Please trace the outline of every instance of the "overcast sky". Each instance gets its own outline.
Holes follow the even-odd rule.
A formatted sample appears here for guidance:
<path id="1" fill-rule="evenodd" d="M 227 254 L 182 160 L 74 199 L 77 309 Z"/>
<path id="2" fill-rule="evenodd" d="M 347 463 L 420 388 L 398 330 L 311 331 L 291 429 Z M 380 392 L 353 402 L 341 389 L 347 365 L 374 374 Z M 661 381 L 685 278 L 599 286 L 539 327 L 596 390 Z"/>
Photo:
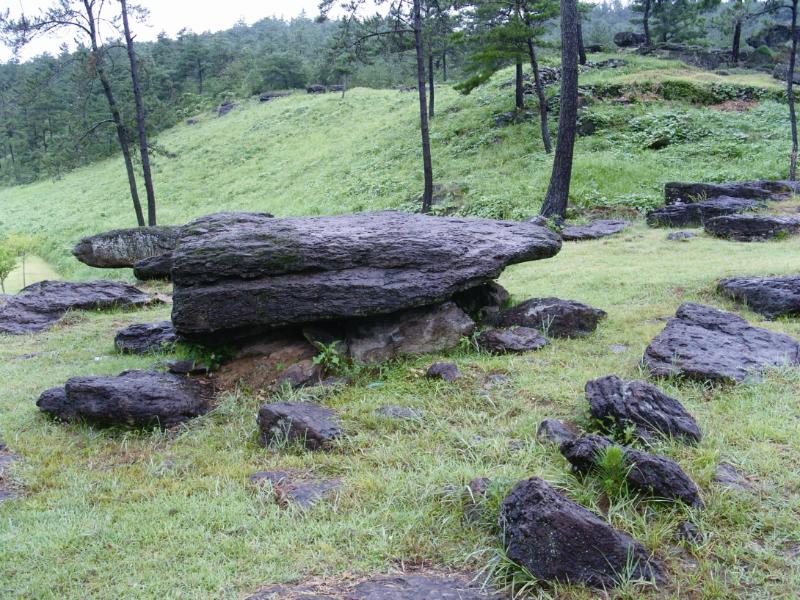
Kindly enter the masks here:
<path id="1" fill-rule="evenodd" d="M 147 26 L 135 24 L 135 31 L 139 40 L 154 40 L 160 31 L 165 31 L 171 38 L 184 27 L 197 32 L 222 30 L 229 28 L 241 19 L 250 24 L 266 17 L 274 16 L 283 17 L 288 19 L 299 15 L 304 11 L 311 19 L 318 14 L 318 0 L 225 0 L 221 1 L 203 0 L 138 0 L 137 3 L 149 9 L 150 13 Z M 56 0 L 0 0 L 0 8 L 7 7 L 11 9 L 13 15 L 18 16 L 23 10 L 26 15 L 33 16 L 42 9 L 53 4 Z M 37 40 L 26 47 L 21 56 L 26 59 L 47 51 L 57 52 L 60 43 L 72 41 L 72 34 L 57 39 Z M 5 48 L 0 46 L 0 61 L 7 61 L 12 54 Z M 108 0 L 110 10 L 116 11 L 116 0 Z"/>

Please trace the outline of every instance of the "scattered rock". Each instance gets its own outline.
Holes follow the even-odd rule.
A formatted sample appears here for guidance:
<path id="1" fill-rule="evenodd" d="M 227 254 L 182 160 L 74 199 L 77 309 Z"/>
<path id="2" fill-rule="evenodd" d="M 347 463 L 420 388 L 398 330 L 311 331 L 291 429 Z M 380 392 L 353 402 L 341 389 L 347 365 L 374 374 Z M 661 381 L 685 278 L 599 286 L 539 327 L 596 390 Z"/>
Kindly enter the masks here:
<path id="1" fill-rule="evenodd" d="M 328 92 L 326 86 L 319 84 L 314 84 L 307 87 L 306 90 L 308 94 L 319 94 Z"/>
<path id="2" fill-rule="evenodd" d="M 623 381 L 619 377 L 612 375 L 589 381 L 584 388 L 590 407 L 591 416 L 607 426 L 612 424 L 622 430 L 629 424 L 635 425 L 637 436 L 648 439 L 651 431 L 693 442 L 699 442 L 702 435 L 697 423 L 678 400 L 666 395 L 654 386 L 643 381 Z"/>
<path id="3" fill-rule="evenodd" d="M 317 349 L 298 335 L 276 334 L 270 338 L 243 347 L 229 360 L 221 364 L 217 372 L 217 382 L 220 389 L 231 390 L 240 385 L 254 391 L 274 391 L 285 381 L 293 387 L 318 383 L 322 376 L 322 367 L 313 364 L 313 359 L 318 353 Z"/>
<path id="4" fill-rule="evenodd" d="M 565 443 L 560 448 L 563 455 L 572 465 L 575 471 L 582 474 L 587 474 L 596 468 L 598 459 L 604 450 L 615 446 L 622 449 L 625 461 L 628 468 L 626 480 L 631 487 L 645 494 L 661 499 L 680 501 L 690 506 L 699 508 L 703 506 L 697 486 L 678 464 L 668 458 L 651 454 L 628 447 L 618 446 L 608 439 L 598 435 L 591 434 Z"/>
<path id="5" fill-rule="evenodd" d="M 322 365 L 317 363 L 312 359 L 306 359 L 289 366 L 282 370 L 276 379 L 274 384 L 276 388 L 287 386 L 292 389 L 321 385 L 324 377 L 324 369 Z"/>
<path id="6" fill-rule="evenodd" d="M 453 576 L 442 577 L 438 576 L 404 574 L 406 575 L 376 577 L 357 585 L 348 597 L 354 600 L 499 600 L 502 597 L 489 591 L 484 590 L 480 584 L 473 583 L 473 579 Z"/>
<path id="7" fill-rule="evenodd" d="M 218 118 L 226 115 L 238 106 L 238 104 L 231 102 L 225 102 L 220 104 L 217 110 L 217 114 Z"/>
<path id="8" fill-rule="evenodd" d="M 53 388 L 44 392 L 36 403 L 43 412 L 66 422 L 83 421 L 102 426 L 153 427 L 168 428 L 204 414 L 210 409 L 213 394 L 208 386 L 196 380 L 167 373 L 134 370 L 124 372 L 115 377 L 77 377 L 69 379 L 63 388 Z"/>
<path id="9" fill-rule="evenodd" d="M 683 521 L 678 526 L 676 530 L 676 536 L 679 540 L 691 545 L 695 545 L 703 541 L 703 537 L 701 531 L 696 525 L 688 521 Z"/>
<path id="10" fill-rule="evenodd" d="M 646 37 L 644 34 L 630 31 L 617 32 L 613 39 L 616 46 L 623 48 L 627 48 L 640 46 L 646 43 Z"/>
<path id="11" fill-rule="evenodd" d="M 491 322 L 501 310 L 506 306 L 510 299 L 508 291 L 496 282 L 492 281 L 455 294 L 452 299 L 455 303 L 475 321 L 486 321 Z"/>
<path id="12" fill-rule="evenodd" d="M 575 584 L 582 583 L 595 588 L 608 588 L 616 586 L 626 574 L 638 579 L 663 580 L 663 568 L 661 563 L 651 558 L 645 548 L 626 534 L 612 528 L 598 516 L 557 492 L 541 479 L 534 477 L 517 483 L 502 503 L 500 525 L 508 558 L 526 569 L 537 579 Z"/>
<path id="13" fill-rule="evenodd" d="M 480 523 L 486 520 L 487 514 L 485 500 L 492 482 L 491 479 L 484 477 L 479 477 L 470 481 L 466 488 L 462 492 L 462 500 L 464 516 L 464 521 L 472 523 Z"/>
<path id="14" fill-rule="evenodd" d="M 458 368 L 454 363 L 444 362 L 438 362 L 431 365 L 426 372 L 426 377 L 432 379 L 440 379 L 445 381 L 452 382 L 461 377 L 461 374 Z"/>
<path id="15" fill-rule="evenodd" d="M 27 286 L 0 308 L 0 334 L 4 333 L 18 335 L 42 331 L 57 323 L 69 310 L 93 310 L 117 307 L 143 307 L 154 303 L 159 300 L 129 285 L 110 281 L 101 280 L 87 283 L 56 281 L 44 281 Z"/>
<path id="16" fill-rule="evenodd" d="M 239 336 L 281 326 L 381 315 L 443 302 L 458 292 L 495 279 L 507 265 L 554 256 L 559 251 L 561 242 L 552 231 L 525 223 L 463 218 L 438 217 L 402 212 L 389 211 L 326 217 L 275 219 L 248 213 L 209 216 L 189 225 L 174 255 L 173 276 L 175 289 L 172 319 L 179 334 L 193 341 L 227 343 Z"/>
<path id="17" fill-rule="evenodd" d="M 310 450 L 328 449 L 334 441 L 343 435 L 336 413 L 332 410 L 312 403 L 282 403 L 265 404 L 260 408 L 258 416 L 258 424 L 261 432 L 260 441 L 262 445 L 267 446 L 273 443 L 293 442 L 298 441 Z"/>
<path id="18" fill-rule="evenodd" d="M 520 326 L 540 329 L 547 337 L 572 338 L 588 336 L 596 330 L 598 322 L 606 317 L 607 313 L 599 309 L 574 301 L 555 298 L 532 298 L 502 312 L 499 317 L 498 324 L 502 326 Z"/>
<path id="19" fill-rule="evenodd" d="M 800 184 L 789 181 L 773 180 L 758 180 L 715 184 L 707 183 L 696 183 L 672 182 L 665 184 L 665 203 L 669 205 L 683 203 L 699 202 L 721 197 L 739 199 L 762 200 L 782 200 L 790 198 Z"/>
<path id="20" fill-rule="evenodd" d="M 141 281 L 154 280 L 170 280 L 173 258 L 172 252 L 168 252 L 138 261 L 134 265 L 133 273 L 136 278 Z"/>
<path id="21" fill-rule="evenodd" d="M 705 220 L 704 227 L 706 232 L 717 237 L 745 242 L 760 241 L 771 239 L 779 239 L 800 233 L 800 219 L 770 215 L 735 214 L 716 217 Z"/>
<path id="22" fill-rule="evenodd" d="M 208 374 L 210 370 L 205 364 L 197 362 L 193 360 L 177 360 L 167 362 L 166 365 L 169 372 L 176 375 L 189 376 L 196 376 Z"/>
<path id="23" fill-rule="evenodd" d="M 800 361 L 800 344 L 789 336 L 750 326 L 748 322 L 737 315 L 694 303 L 684 303 L 678 309 L 674 318 L 669 319 L 666 327 L 649 345 L 645 352 L 643 361 L 653 375 L 660 377 L 678 375 L 692 379 L 740 382 L 772 366 L 797 365 Z"/>
<path id="24" fill-rule="evenodd" d="M 380 363 L 397 356 L 431 353 L 455 347 L 463 336 L 470 336 L 474 330 L 475 322 L 451 301 L 435 306 L 412 309 L 392 315 L 372 317 L 354 322 L 348 328 L 347 340 L 350 356 L 357 362 L 368 364 Z"/>
<path id="25" fill-rule="evenodd" d="M 171 322 L 167 321 L 153 323 L 131 325 L 117 332 L 114 343 L 117 352 L 128 354 L 144 354 L 152 352 L 158 352 L 171 351 L 178 339 Z"/>
<path id="26" fill-rule="evenodd" d="M 760 205 L 753 200 L 722 197 L 698 202 L 671 204 L 661 208 L 648 212 L 646 218 L 648 225 L 652 227 L 681 227 L 702 226 L 708 219 L 719 216 L 737 214 L 758 209 Z"/>
<path id="27" fill-rule="evenodd" d="M 166 226 L 157 226 L 114 230 L 81 239 L 71 252 L 81 262 L 93 267 L 104 268 L 133 268 L 137 262 L 167 253 L 174 249 L 182 233 L 182 227 Z"/>
<path id="28" fill-rule="evenodd" d="M 422 419 L 424 415 L 421 411 L 408 407 L 392 405 L 387 405 L 379 408 L 375 411 L 377 415 L 394 420 L 403 421 L 418 421 Z"/>
<path id="29" fill-rule="evenodd" d="M 712 481 L 729 489 L 747 492 L 753 490 L 753 486 L 744 475 L 732 465 L 723 462 L 718 465 L 716 469 L 715 474 Z"/>
<path id="30" fill-rule="evenodd" d="M 667 240 L 672 241 L 687 241 L 690 239 L 697 237 L 696 233 L 685 231 L 681 231 L 677 232 L 674 232 L 667 235 Z"/>
<path id="31" fill-rule="evenodd" d="M 784 315 L 793 316 L 800 315 L 800 276 L 777 276 L 775 277 L 741 277 L 725 279 L 720 281 L 717 288 L 718 292 L 746 305 L 752 310 L 761 314 L 769 319 L 774 319 Z"/>
<path id="32" fill-rule="evenodd" d="M 566 226 L 561 231 L 561 236 L 564 241 L 581 241 L 594 240 L 613 235 L 622 231 L 630 225 L 630 222 L 625 220 L 597 220 L 586 225 L 578 226 Z"/>
<path id="33" fill-rule="evenodd" d="M 251 483 L 261 485 L 268 481 L 271 485 L 277 502 L 283 506 L 294 505 L 303 509 L 309 509 L 320 501 L 334 495 L 341 487 L 341 481 L 337 479 L 331 479 L 325 480 L 296 478 L 292 473 L 284 471 L 259 471 L 250 476 Z"/>
<path id="34" fill-rule="evenodd" d="M 498 354 L 507 353 L 519 353 L 537 350 L 548 344 L 547 339 L 536 329 L 525 327 L 514 327 L 487 330 L 480 333 L 477 339 L 478 346 L 485 351 Z"/>
<path id="35" fill-rule="evenodd" d="M 578 437 L 578 432 L 576 427 L 556 419 L 549 418 L 542 421 L 538 427 L 536 435 L 538 440 L 543 443 L 552 443 L 559 447 L 564 443 L 573 440 Z"/>

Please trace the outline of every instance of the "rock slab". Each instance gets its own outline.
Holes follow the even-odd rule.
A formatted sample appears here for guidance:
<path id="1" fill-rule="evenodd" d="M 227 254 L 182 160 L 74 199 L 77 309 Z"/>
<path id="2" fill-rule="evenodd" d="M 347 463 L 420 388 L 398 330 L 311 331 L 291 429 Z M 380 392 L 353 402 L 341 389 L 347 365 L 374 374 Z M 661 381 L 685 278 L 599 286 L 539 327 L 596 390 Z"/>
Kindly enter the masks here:
<path id="1" fill-rule="evenodd" d="M 71 252 L 81 262 L 93 267 L 104 268 L 132 268 L 140 261 L 165 254 L 174 249 L 182 233 L 182 227 L 166 226 L 144 227 L 114 230 L 81 239 Z"/>
<path id="2" fill-rule="evenodd" d="M 710 199 L 722 197 L 755 200 L 783 200 L 790 197 L 798 187 L 798 183 L 779 180 L 757 180 L 753 181 L 732 182 L 715 184 L 705 183 L 668 182 L 665 186 L 665 203 L 669 205 L 683 203 L 701 202 Z"/>
<path id="3" fill-rule="evenodd" d="M 500 328 L 487 330 L 480 333 L 477 338 L 477 344 L 483 350 L 494 354 L 519 353 L 537 350 L 548 344 L 547 339 L 536 329 L 528 327 L 512 327 L 510 328 Z"/>
<path id="4" fill-rule="evenodd" d="M 554 256 L 562 247 L 557 235 L 545 228 L 525 223 L 431 216 L 389 211 L 328 217 L 275 219 L 251 213 L 214 215 L 187 225 L 174 255 L 172 274 L 175 287 L 172 319 L 179 334 L 191 340 L 228 339 L 233 335 L 288 325 L 388 314 L 411 308 L 442 303 L 457 293 L 495 279 L 507 265 Z"/>
<path id="5" fill-rule="evenodd" d="M 761 314 L 770 320 L 783 316 L 795 316 L 800 315 L 800 276 L 777 276 L 775 277 L 738 277 L 721 280 L 718 285 L 718 292 L 746 305 L 752 310 Z"/>
<path id="6" fill-rule="evenodd" d="M 37 402 L 38 409 L 65 422 L 85 421 L 92 424 L 103 426 L 146 427 L 157 426 L 168 428 L 204 414 L 210 409 L 213 395 L 208 386 L 196 380 L 167 373 L 134 370 L 124 372 L 115 377 L 77 377 L 69 379 L 63 388 L 53 388 L 44 392 Z"/>
<path id="7" fill-rule="evenodd" d="M 43 331 L 56 323 L 70 310 L 94 310 L 115 307 L 143 307 L 159 301 L 155 298 L 130 285 L 109 281 L 100 280 L 92 282 L 43 281 L 28 286 L 12 297 L 0 309 L 0 334 L 4 333 L 18 335 Z"/>
<path id="8" fill-rule="evenodd" d="M 527 569 L 535 577 L 542 580 L 586 585 L 597 588 L 613 588 L 633 564 L 632 574 L 635 578 L 657 580 L 662 578 L 663 568 L 659 562 L 651 558 L 643 546 L 624 533 L 614 529 L 598 516 L 557 492 L 541 479 L 534 477 L 518 483 L 503 501 L 501 510 L 500 523 L 508 558 Z"/>
<path id="9" fill-rule="evenodd" d="M 117 351 L 126 354 L 146 354 L 152 352 L 170 351 L 178 340 L 178 338 L 170 321 L 162 321 L 162 322 L 142 324 L 133 324 L 117 332 L 114 343 Z"/>
<path id="10" fill-rule="evenodd" d="M 569 338 L 586 337 L 595 331 L 599 321 L 607 316 L 606 312 L 579 302 L 552 298 L 532 298 L 502 312 L 499 317 L 498 324 L 505 327 L 516 326 L 535 328 L 541 331 L 548 337 Z"/>
<path id="11" fill-rule="evenodd" d="M 627 228 L 631 222 L 624 220 L 596 220 L 586 225 L 576 226 L 565 226 L 561 231 L 561 236 L 564 241 L 585 241 L 598 239 L 616 234 Z"/>
<path id="12" fill-rule="evenodd" d="M 650 438 L 652 432 L 683 439 L 692 443 L 699 442 L 702 436 L 700 429 L 695 420 L 677 399 L 668 396 L 654 386 L 644 381 L 623 381 L 619 377 L 611 375 L 586 382 L 585 391 L 592 417 L 607 426 L 612 426 L 622 429 L 629 425 L 635 426 L 637 435 L 646 439 Z"/>
<path id="13" fill-rule="evenodd" d="M 258 422 L 261 434 L 260 439 L 262 445 L 267 446 L 272 443 L 293 442 L 299 442 L 309 449 L 316 450 L 329 448 L 336 439 L 342 436 L 342 430 L 335 412 L 325 407 L 310 403 L 299 403 L 282 402 L 264 405 L 259 409 Z"/>
<path id="14" fill-rule="evenodd" d="M 735 214 L 716 217 L 708 219 L 704 224 L 705 231 L 711 235 L 721 238 L 744 242 L 763 241 L 774 239 L 779 239 L 800 233 L 800 219 L 796 218 L 768 215 Z"/>
<path id="15" fill-rule="evenodd" d="M 304 478 L 297 477 L 292 473 L 285 471 L 260 471 L 250 476 L 250 481 L 255 484 L 270 483 L 278 503 L 284 506 L 293 505 L 303 509 L 308 509 L 324 499 L 333 496 L 341 487 L 341 482 L 337 479 L 329 479 L 325 480 Z"/>
<path id="16" fill-rule="evenodd" d="M 698 380 L 740 382 L 771 367 L 796 365 L 800 363 L 800 344 L 794 339 L 786 335 L 751 326 L 747 321 L 737 315 L 695 303 L 684 303 L 678 309 L 675 317 L 669 320 L 664 330 L 654 338 L 645 351 L 643 362 L 654 376 L 663 377 L 676 375 Z"/>
<path id="17" fill-rule="evenodd" d="M 721 197 L 698 202 L 676 203 L 648 212 L 646 216 L 647 224 L 652 227 L 682 227 L 701 226 L 709 219 L 719 216 L 737 214 L 757 210 L 760 206 L 755 200 Z"/>

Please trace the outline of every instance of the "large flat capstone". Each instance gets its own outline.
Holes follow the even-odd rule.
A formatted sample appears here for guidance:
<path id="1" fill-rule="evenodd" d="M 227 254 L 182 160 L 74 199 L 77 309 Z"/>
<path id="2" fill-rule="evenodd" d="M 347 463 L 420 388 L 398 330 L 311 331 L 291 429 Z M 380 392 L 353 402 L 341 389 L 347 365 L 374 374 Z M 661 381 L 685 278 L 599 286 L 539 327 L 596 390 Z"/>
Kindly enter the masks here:
<path id="1" fill-rule="evenodd" d="M 546 228 L 528 223 L 428 216 L 401 212 L 388 211 L 328 217 L 274 219 L 264 215 L 245 213 L 213 215 L 188 224 L 173 256 L 174 301 L 172 319 L 180 335 L 192 340 L 208 342 L 287 325 L 387 314 L 414 307 L 439 304 L 457 293 L 495 279 L 507 265 L 555 256 L 562 246 L 558 236 Z"/>

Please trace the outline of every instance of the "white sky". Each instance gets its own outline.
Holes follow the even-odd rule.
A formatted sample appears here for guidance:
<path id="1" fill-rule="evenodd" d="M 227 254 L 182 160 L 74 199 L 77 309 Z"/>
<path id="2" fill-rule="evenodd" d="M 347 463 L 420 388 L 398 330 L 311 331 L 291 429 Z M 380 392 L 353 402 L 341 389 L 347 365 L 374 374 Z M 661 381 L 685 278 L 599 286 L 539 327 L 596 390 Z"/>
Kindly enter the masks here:
<path id="1" fill-rule="evenodd" d="M 147 26 L 138 23 L 131 25 L 140 41 L 154 40 L 160 31 L 164 31 L 172 38 L 183 27 L 197 32 L 227 30 L 241 19 L 250 24 L 264 18 L 274 16 L 290 19 L 305 11 L 309 18 L 317 17 L 319 0 L 222 0 L 131 0 L 131 4 L 139 4 L 150 10 Z M 53 4 L 56 0 L 0 0 L 0 9 L 10 8 L 13 17 L 23 13 L 29 16 L 37 15 L 40 10 Z M 72 42 L 72 33 L 61 37 L 36 40 L 27 46 L 21 54 L 23 60 L 49 51 L 55 53 L 62 42 Z M 0 44 L 0 62 L 8 61 L 12 53 Z M 117 12 L 115 0 L 107 0 L 109 5 L 105 10 Z"/>

